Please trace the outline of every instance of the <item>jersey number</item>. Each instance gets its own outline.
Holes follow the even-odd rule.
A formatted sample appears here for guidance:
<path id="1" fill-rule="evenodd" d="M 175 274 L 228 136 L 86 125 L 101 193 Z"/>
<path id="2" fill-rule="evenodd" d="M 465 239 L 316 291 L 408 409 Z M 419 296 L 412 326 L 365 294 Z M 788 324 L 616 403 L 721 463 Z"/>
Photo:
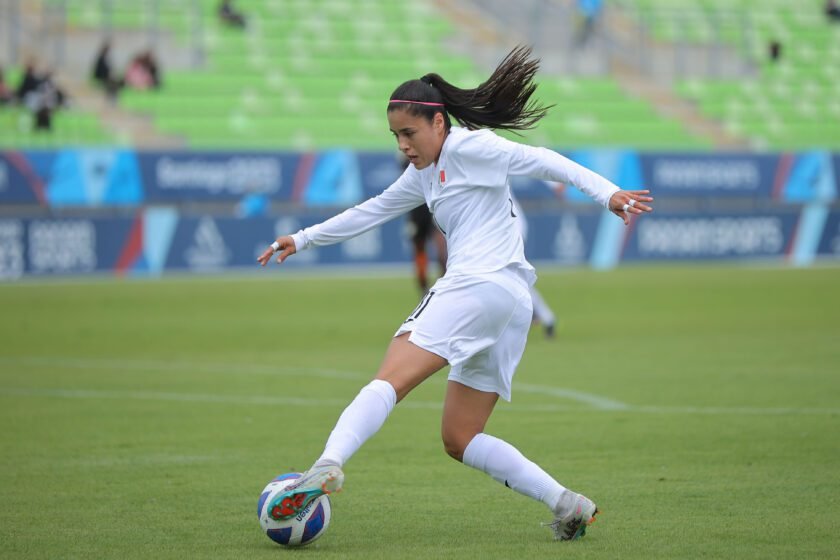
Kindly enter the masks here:
<path id="1" fill-rule="evenodd" d="M 429 291 L 414 310 L 409 316 L 404 323 L 407 323 L 413 321 L 418 318 L 428 305 L 430 301 L 435 293 L 434 291 Z"/>

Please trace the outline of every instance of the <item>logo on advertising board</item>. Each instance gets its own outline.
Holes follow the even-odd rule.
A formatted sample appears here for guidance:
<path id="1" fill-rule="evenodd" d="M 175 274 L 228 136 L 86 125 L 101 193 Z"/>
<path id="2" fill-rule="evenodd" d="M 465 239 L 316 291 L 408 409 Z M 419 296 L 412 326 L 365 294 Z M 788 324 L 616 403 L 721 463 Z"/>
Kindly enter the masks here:
<path id="1" fill-rule="evenodd" d="M 11 280 L 19 278 L 24 275 L 24 256 L 23 225 L 21 221 L 17 220 L 2 220 L 0 223 L 0 280 Z"/>
<path id="2" fill-rule="evenodd" d="M 674 258 L 775 255 L 784 251 L 785 235 L 782 219 L 772 216 L 739 216 L 711 218 L 698 217 L 642 220 L 638 225 L 638 250 L 641 257 Z"/>
<path id="3" fill-rule="evenodd" d="M 155 166 L 155 176 L 158 188 L 164 191 L 179 191 L 204 192 L 211 195 L 218 195 L 222 194 L 239 196 L 252 193 L 272 194 L 278 192 L 281 186 L 281 163 L 277 157 L 252 155 L 250 156 L 177 158 L 169 156 L 160 157 Z"/>
<path id="4" fill-rule="evenodd" d="M 555 258 L 563 262 L 579 262 L 586 256 L 586 244 L 583 233 L 578 226 L 576 217 L 572 214 L 564 213 L 561 218 L 561 222 L 554 239 L 554 250 Z"/>
<path id="5" fill-rule="evenodd" d="M 96 229 L 93 222 L 89 220 L 56 221 L 39 220 L 29 223 L 28 234 L 29 260 L 32 271 L 36 273 L 78 273 L 95 271 L 97 264 Z"/>
<path id="6" fill-rule="evenodd" d="M 231 252 L 227 246 L 214 220 L 209 217 L 202 217 L 194 233 L 193 244 L 185 252 L 185 259 L 189 267 L 196 270 L 215 270 L 223 268 L 227 265 L 231 257 Z"/>
<path id="7" fill-rule="evenodd" d="M 662 157 L 655 161 L 653 172 L 654 176 L 654 184 L 676 190 L 707 191 L 717 190 L 732 191 L 757 191 L 760 186 L 760 171 L 754 158 L 749 159 L 687 158 Z"/>
<path id="8" fill-rule="evenodd" d="M 710 194 L 724 196 L 772 196 L 773 186 L 779 182 L 780 169 L 784 168 L 778 154 L 641 154 L 639 158 L 642 172 L 641 180 L 645 187 L 660 195 L 687 196 L 706 196 Z"/>

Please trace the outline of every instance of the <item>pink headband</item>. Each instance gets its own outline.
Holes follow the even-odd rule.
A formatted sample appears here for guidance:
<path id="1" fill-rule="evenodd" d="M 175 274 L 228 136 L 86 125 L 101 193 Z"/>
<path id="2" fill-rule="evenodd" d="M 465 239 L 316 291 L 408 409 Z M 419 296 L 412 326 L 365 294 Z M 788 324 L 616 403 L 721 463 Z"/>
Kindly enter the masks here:
<path id="1" fill-rule="evenodd" d="M 407 100 L 391 99 L 388 103 L 411 103 L 429 106 L 438 106 L 443 107 L 444 105 L 443 103 L 429 102 L 415 101 L 411 100 Z"/>

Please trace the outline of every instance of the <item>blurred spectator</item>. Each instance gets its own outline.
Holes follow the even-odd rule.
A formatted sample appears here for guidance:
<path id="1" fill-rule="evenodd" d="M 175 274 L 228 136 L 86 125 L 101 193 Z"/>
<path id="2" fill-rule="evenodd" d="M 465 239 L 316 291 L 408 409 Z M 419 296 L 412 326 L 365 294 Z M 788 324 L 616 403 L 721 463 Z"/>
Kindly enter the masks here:
<path id="1" fill-rule="evenodd" d="M 577 4 L 579 12 L 583 19 L 576 37 L 576 42 L 578 46 L 585 46 L 591 38 L 594 32 L 596 24 L 602 8 L 603 0 L 578 0 Z"/>
<path id="2" fill-rule="evenodd" d="M 24 94 L 22 102 L 32 113 L 34 117 L 34 129 L 48 131 L 52 129 L 52 116 L 55 110 L 67 105 L 67 98 L 65 94 L 58 86 L 53 79 L 51 72 L 47 71 L 41 76 L 36 76 L 36 82 L 34 87 Z"/>
<path id="3" fill-rule="evenodd" d="M 780 41 L 776 39 L 770 41 L 768 48 L 768 55 L 771 62 L 777 62 L 781 58 L 782 52 L 782 45 Z"/>
<path id="4" fill-rule="evenodd" d="M 130 63 L 126 71 L 124 81 L 126 86 L 139 90 L 156 89 L 160 87 L 161 83 L 159 71 L 156 61 L 151 51 L 147 50 L 134 57 Z"/>
<path id="5" fill-rule="evenodd" d="M 21 80 L 15 92 L 15 96 L 19 103 L 24 103 L 24 98 L 37 87 L 39 80 L 36 71 L 34 61 L 30 59 L 25 63 L 24 72 L 21 78 Z"/>
<path id="6" fill-rule="evenodd" d="M 837 0 L 826 0 L 824 8 L 824 12 L 827 18 L 831 21 L 840 21 L 840 5 Z"/>
<path id="7" fill-rule="evenodd" d="M 121 79 L 117 78 L 112 71 L 111 63 L 109 59 L 111 46 L 110 41 L 106 39 L 103 43 L 96 57 L 92 73 L 92 79 L 100 86 L 104 89 L 110 100 L 115 100 L 118 93 L 123 84 Z"/>
<path id="8" fill-rule="evenodd" d="M 151 50 L 147 50 L 144 54 L 144 61 L 152 78 L 153 88 L 158 89 L 162 86 L 162 82 L 160 70 L 154 54 Z"/>
<path id="9" fill-rule="evenodd" d="M 4 73 L 2 67 L 0 67 L 0 105 L 4 105 L 12 101 L 14 98 L 13 92 L 10 89 L 5 82 L 5 78 Z"/>
<path id="10" fill-rule="evenodd" d="M 244 16 L 241 12 L 237 11 L 233 4 L 232 0 L 222 0 L 219 5 L 218 12 L 219 17 L 222 22 L 232 27 L 244 28 L 246 25 L 246 21 Z"/>

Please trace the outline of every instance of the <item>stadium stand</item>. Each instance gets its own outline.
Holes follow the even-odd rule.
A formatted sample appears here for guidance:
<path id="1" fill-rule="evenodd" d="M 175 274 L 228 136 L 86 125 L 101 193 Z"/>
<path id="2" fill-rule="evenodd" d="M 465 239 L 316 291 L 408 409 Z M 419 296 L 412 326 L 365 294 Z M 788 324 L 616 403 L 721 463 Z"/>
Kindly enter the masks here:
<path id="1" fill-rule="evenodd" d="M 477 84 L 486 73 L 465 56 L 453 55 L 443 47 L 442 40 L 456 29 L 427 3 L 391 2 L 384 0 L 282 2 L 263 0 L 237 3 L 248 16 L 249 26 L 245 30 L 225 28 L 215 16 L 216 2 L 202 0 L 202 27 L 207 48 L 205 66 L 198 71 L 171 71 L 166 73 L 164 89 L 158 92 L 123 92 L 120 103 L 123 108 L 149 115 L 162 132 L 183 137 L 186 146 L 194 148 L 236 147 L 241 148 L 308 149 L 339 147 L 362 149 L 389 149 L 392 142 L 383 127 L 383 102 L 398 83 L 434 70 L 457 84 Z M 661 116 L 648 101 L 630 98 L 612 78 L 559 78 L 543 75 L 538 95 L 543 102 L 556 105 L 551 118 L 525 137 L 536 142 L 565 147 L 624 146 L 694 148 L 709 148 L 709 140 L 692 136 L 678 120 Z M 110 22 L 116 29 L 149 24 L 149 12 L 129 3 L 119 5 L 111 14 Z M 179 35 L 187 35 L 190 14 L 174 9 L 176 2 L 165 3 L 156 17 L 159 25 Z M 101 13 L 88 4 L 72 2 L 69 20 L 75 25 L 97 26 Z"/>
<path id="2" fill-rule="evenodd" d="M 332 148 L 390 149 L 390 137 L 384 132 L 383 101 L 398 83 L 434 70 L 457 84 L 475 84 L 488 73 L 466 56 L 453 54 L 444 42 L 459 30 L 429 2 L 396 2 L 385 0 L 242 0 L 236 4 L 248 17 L 247 29 L 231 29 L 218 21 L 216 0 L 162 0 L 154 13 L 144 3 L 114 2 L 107 16 L 98 3 L 67 1 L 67 24 L 80 28 L 100 28 L 105 21 L 115 30 L 143 29 L 153 25 L 179 38 L 186 46 L 200 35 L 205 61 L 195 70 L 166 69 L 162 91 L 123 91 L 120 108 L 151 119 L 159 133 L 180 139 L 185 147 L 302 150 Z M 826 23 L 819 0 L 794 5 L 781 0 L 696 0 L 620 0 L 615 3 L 636 18 L 653 39 L 663 44 L 728 44 L 753 65 L 754 76 L 744 79 L 695 78 L 675 82 L 673 93 L 696 104 L 702 118 L 721 123 L 726 132 L 758 149 L 791 149 L 840 146 L 836 123 L 840 115 L 840 27 Z M 696 134 L 678 115 L 663 112 L 653 101 L 629 93 L 614 77 L 542 76 L 538 96 L 543 102 L 555 105 L 550 117 L 525 136 L 528 141 L 565 148 L 600 146 L 681 149 L 712 149 L 714 139 Z M 44 139 L 26 131 L 25 119 L 13 111 L 2 118 L 17 125 L 0 136 L 4 144 L 22 146 L 112 143 L 119 140 L 101 126 L 96 115 L 75 110 L 57 120 L 56 134 Z M 767 43 L 774 38 L 782 43 L 782 55 L 778 61 L 767 60 Z"/>
<path id="3" fill-rule="evenodd" d="M 623 7 L 646 24 L 654 37 L 661 41 L 683 41 L 689 43 L 700 43 L 717 40 L 727 43 L 753 64 L 755 76 L 750 79 L 728 80 L 688 80 L 677 83 L 676 92 L 695 101 L 705 116 L 720 120 L 730 133 L 748 138 L 753 147 L 761 149 L 805 149 L 815 147 L 840 148 L 840 49 L 840 26 L 830 24 L 822 12 L 823 4 L 820 0 L 793 3 L 780 0 L 742 0 L 734 1 L 700 0 L 689 2 L 681 0 L 631 0 L 622 2 Z M 774 41 L 780 43 L 781 51 L 776 61 L 769 56 L 769 44 Z M 742 39 L 746 32 L 753 38 L 748 42 Z M 745 21 L 750 23 L 748 30 L 743 28 Z"/>

